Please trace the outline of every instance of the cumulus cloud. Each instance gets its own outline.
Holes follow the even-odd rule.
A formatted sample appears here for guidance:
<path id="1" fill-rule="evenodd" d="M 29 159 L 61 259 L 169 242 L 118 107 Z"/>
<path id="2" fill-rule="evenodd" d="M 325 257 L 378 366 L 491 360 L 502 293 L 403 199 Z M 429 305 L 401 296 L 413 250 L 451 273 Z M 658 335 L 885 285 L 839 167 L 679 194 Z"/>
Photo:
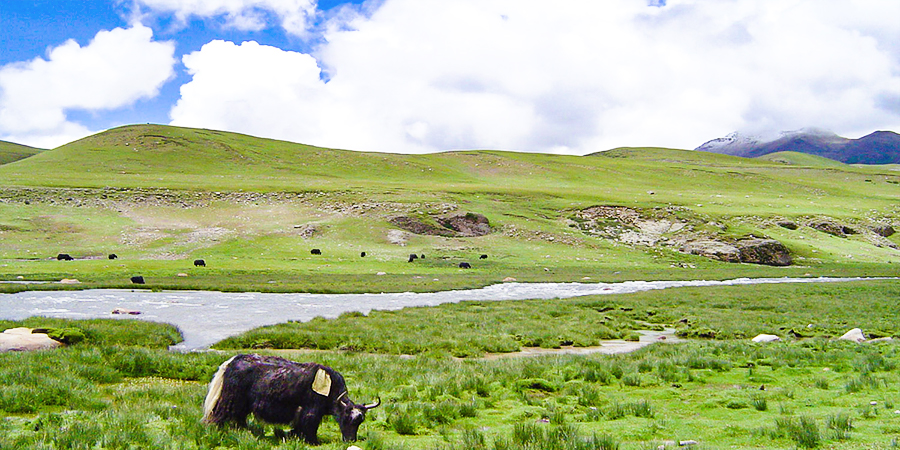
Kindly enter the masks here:
<path id="1" fill-rule="evenodd" d="M 269 27 L 270 15 L 276 17 L 282 28 L 289 33 L 298 36 L 307 36 L 316 16 L 317 0 L 134 0 L 135 10 L 139 16 L 144 9 L 153 14 L 173 14 L 180 22 L 185 23 L 192 17 L 207 18 L 223 18 L 226 26 L 247 31 L 258 31 Z"/>
<path id="2" fill-rule="evenodd" d="M 900 130 L 900 25 L 900 3 L 893 0 L 839 0 L 764 2 L 753 0 L 675 0 L 650 2 L 643 0 L 572 1 L 547 4 L 509 0 L 386 0 L 370 15 L 343 15 L 326 29 L 323 45 L 311 56 L 250 43 L 214 42 L 183 58 L 193 78 L 182 87 L 182 97 L 172 112 L 173 124 L 214 127 L 332 147 L 395 152 L 423 152 L 467 148 L 487 148 L 584 154 L 625 145 L 654 145 L 688 148 L 735 130 L 759 133 L 816 126 L 854 137 L 878 129 Z"/>
<path id="3" fill-rule="evenodd" d="M 89 134 L 90 130 L 66 118 L 68 110 L 111 110 L 132 104 L 140 99 L 154 97 L 163 83 L 174 75 L 174 44 L 166 42 L 153 42 L 150 28 L 138 25 L 128 29 L 117 28 L 110 31 L 101 31 L 84 47 L 71 40 L 49 51 L 46 59 L 40 57 L 30 61 L 10 64 L 0 68 L 0 134 L 4 139 L 41 147 L 54 147 Z"/>

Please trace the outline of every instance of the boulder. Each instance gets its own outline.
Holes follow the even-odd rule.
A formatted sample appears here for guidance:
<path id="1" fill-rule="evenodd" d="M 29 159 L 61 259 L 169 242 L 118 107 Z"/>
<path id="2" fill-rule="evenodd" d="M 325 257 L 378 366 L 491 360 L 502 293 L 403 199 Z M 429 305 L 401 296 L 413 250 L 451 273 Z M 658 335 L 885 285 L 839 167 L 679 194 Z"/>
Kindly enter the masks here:
<path id="1" fill-rule="evenodd" d="M 740 262 L 740 252 L 738 248 L 732 245 L 720 241 L 712 240 L 699 240 L 687 242 L 681 247 L 680 251 L 691 254 L 698 255 L 726 262 Z"/>
<path id="2" fill-rule="evenodd" d="M 895 229 L 890 225 L 876 225 L 871 227 L 870 226 L 871 231 L 880 236 L 885 237 L 889 237 L 895 234 Z"/>
<path id="3" fill-rule="evenodd" d="M 49 349 L 60 347 L 61 343 L 52 339 L 45 333 L 33 333 L 33 330 L 29 328 L 12 328 L 0 333 L 0 352 L 17 351 L 27 351 Z"/>
<path id="4" fill-rule="evenodd" d="M 753 239 L 749 240 L 740 241 L 736 244 L 739 251 L 741 262 L 774 266 L 789 266 L 792 262 L 792 258 L 788 249 L 781 242 L 771 239 Z"/>
<path id="5" fill-rule="evenodd" d="M 840 237 L 845 237 L 844 226 L 841 225 L 829 220 L 819 220 L 810 223 L 809 226 L 812 228 L 825 233 Z"/>
<path id="6" fill-rule="evenodd" d="M 777 221 L 777 225 L 786 229 L 791 230 L 797 230 L 799 227 L 796 223 L 788 220 Z"/>
<path id="7" fill-rule="evenodd" d="M 439 223 L 445 227 L 455 231 L 461 236 L 468 237 L 485 236 L 491 232 L 489 221 L 485 215 L 470 212 L 470 213 L 452 215 L 438 219 Z"/>
<path id="8" fill-rule="evenodd" d="M 760 334 L 753 338 L 752 339 L 753 342 L 771 342 L 780 341 L 780 337 L 776 335 L 764 334 Z"/>
<path id="9" fill-rule="evenodd" d="M 847 340 L 857 342 L 862 342 L 866 340 L 866 339 L 861 329 L 857 328 L 853 328 L 837 339 L 842 340 Z"/>

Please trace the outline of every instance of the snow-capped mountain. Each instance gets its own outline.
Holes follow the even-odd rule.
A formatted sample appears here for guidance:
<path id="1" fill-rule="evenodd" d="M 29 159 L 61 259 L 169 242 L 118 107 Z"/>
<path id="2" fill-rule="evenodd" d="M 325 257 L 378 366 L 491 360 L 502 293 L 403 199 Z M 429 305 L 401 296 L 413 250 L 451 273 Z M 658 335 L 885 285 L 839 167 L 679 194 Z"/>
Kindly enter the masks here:
<path id="1" fill-rule="evenodd" d="M 878 131 L 858 139 L 847 139 L 826 130 L 808 128 L 795 131 L 782 132 L 778 136 L 768 137 L 745 135 L 735 132 L 724 137 L 711 140 L 696 148 L 696 150 L 746 157 L 756 157 L 776 152 L 791 151 L 816 155 L 851 164 L 879 164 L 900 163 L 900 134 L 889 131 Z"/>

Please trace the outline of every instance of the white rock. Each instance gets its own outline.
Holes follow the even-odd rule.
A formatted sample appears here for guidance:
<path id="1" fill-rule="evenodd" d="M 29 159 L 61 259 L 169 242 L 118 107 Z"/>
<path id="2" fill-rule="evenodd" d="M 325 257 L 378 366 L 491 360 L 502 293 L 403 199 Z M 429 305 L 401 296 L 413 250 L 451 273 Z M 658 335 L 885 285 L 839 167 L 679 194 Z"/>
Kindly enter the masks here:
<path id="1" fill-rule="evenodd" d="M 361 448 L 355 445 L 352 445 L 348 447 L 347 450 L 362 450 Z"/>
<path id="2" fill-rule="evenodd" d="M 780 337 L 776 335 L 764 334 L 760 334 L 753 338 L 752 339 L 753 342 L 771 342 L 780 341 Z"/>
<path id="3" fill-rule="evenodd" d="M 853 328 L 837 339 L 842 340 L 848 340 L 856 342 L 862 342 L 866 340 L 866 339 L 861 329 L 857 328 Z"/>

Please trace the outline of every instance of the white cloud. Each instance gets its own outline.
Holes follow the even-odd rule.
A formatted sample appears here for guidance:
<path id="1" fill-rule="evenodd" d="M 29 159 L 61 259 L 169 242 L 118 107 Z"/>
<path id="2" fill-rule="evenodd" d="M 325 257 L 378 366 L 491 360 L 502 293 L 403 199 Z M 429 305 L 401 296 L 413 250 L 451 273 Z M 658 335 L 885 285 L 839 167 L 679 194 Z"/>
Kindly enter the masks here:
<path id="1" fill-rule="evenodd" d="M 280 22 L 280 26 L 288 33 L 299 36 L 307 36 L 316 16 L 317 0 L 133 0 L 136 8 L 145 7 L 152 13 L 173 14 L 180 22 L 185 23 L 192 17 L 209 18 L 224 18 L 226 25 L 240 30 L 256 31 L 268 28 L 269 13 L 275 15 Z"/>
<path id="2" fill-rule="evenodd" d="M 626 145 L 654 145 L 688 148 L 735 130 L 759 132 L 817 126 L 852 136 L 879 129 L 900 130 L 900 24 L 900 3 L 893 0 L 840 0 L 764 2 L 753 0 L 669 0 L 665 7 L 649 7 L 646 0 L 567 1 L 548 4 L 510 0 L 386 0 L 372 15 L 341 16 L 341 22 L 329 24 L 324 43 L 315 54 L 329 81 L 324 83 L 311 56 L 248 43 L 213 42 L 183 59 L 194 79 L 182 87 L 182 98 L 172 112 L 173 124 L 221 128 L 327 146 L 375 151 L 420 152 L 465 148 L 498 148 L 514 150 L 585 153 Z"/>
<path id="3" fill-rule="evenodd" d="M 39 58 L 30 61 L 10 64 L 0 68 L 0 136 L 7 140 L 43 147 L 54 147 L 89 134 L 89 129 L 68 120 L 66 112 L 74 109 L 91 111 L 115 109 L 132 104 L 138 100 L 155 96 L 162 84 L 174 74 L 174 44 L 152 41 L 152 30 L 138 25 L 131 28 L 99 32 L 87 46 L 83 47 L 71 40 L 49 51 L 47 59 Z"/>

